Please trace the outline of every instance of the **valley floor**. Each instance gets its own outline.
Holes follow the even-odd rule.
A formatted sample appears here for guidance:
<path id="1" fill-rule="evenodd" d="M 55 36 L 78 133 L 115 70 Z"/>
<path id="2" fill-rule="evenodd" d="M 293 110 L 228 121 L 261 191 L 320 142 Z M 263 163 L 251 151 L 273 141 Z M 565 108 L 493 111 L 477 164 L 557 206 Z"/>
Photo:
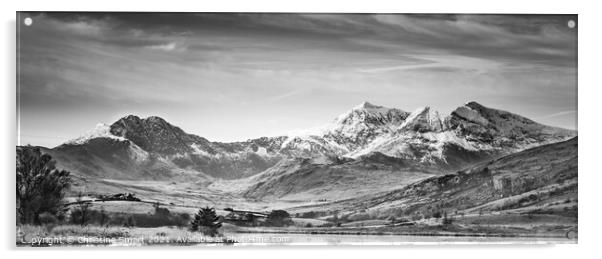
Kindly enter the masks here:
<path id="1" fill-rule="evenodd" d="M 334 179 L 327 184 L 303 182 L 312 185 L 295 192 L 297 179 L 276 182 L 287 187 L 278 191 L 278 195 L 256 196 L 243 193 L 252 183 L 249 178 L 236 180 L 200 180 L 196 182 L 117 180 L 93 178 L 77 179 L 66 198 L 76 210 L 82 200 L 89 202 L 87 209 L 94 211 L 96 216 L 112 218 L 109 223 L 89 222 L 90 227 L 72 225 L 18 226 L 18 245 L 35 245 L 36 240 L 69 236 L 98 237 L 103 245 L 141 245 L 254 244 L 372 244 L 383 243 L 398 244 L 418 242 L 555 243 L 576 243 L 578 234 L 578 196 L 576 140 L 535 148 L 472 167 L 469 171 L 443 175 L 409 172 L 381 174 L 392 178 L 372 177 L 373 181 L 366 181 L 357 174 L 350 180 L 354 185 L 339 186 Z M 211 239 L 187 230 L 191 216 L 203 207 L 212 207 L 224 222 L 220 237 Z M 264 217 L 275 210 L 286 210 L 292 219 L 287 227 L 266 227 Z M 136 200 L 107 200 L 98 198 L 127 193 L 135 194 Z M 340 180 L 338 171 L 322 171 L 315 169 L 307 173 L 323 173 Z M 255 215 L 251 221 L 245 219 L 250 210 Z M 263 193 L 274 194 L 271 189 L 265 189 Z M 111 225 L 111 227 L 99 227 L 93 225 Z M 351 175 L 339 173 L 347 178 Z"/>

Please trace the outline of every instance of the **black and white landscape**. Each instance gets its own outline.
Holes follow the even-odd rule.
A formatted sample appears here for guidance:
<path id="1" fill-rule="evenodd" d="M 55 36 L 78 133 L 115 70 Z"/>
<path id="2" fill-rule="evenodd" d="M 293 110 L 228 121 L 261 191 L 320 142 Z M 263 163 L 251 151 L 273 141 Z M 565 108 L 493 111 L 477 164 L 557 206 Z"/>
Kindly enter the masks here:
<path id="1" fill-rule="evenodd" d="M 19 94 L 20 144 L 17 148 L 17 244 L 29 246 L 60 245 L 171 245 L 283 243 L 401 244 L 419 242 L 577 242 L 578 173 L 576 115 L 576 15 L 433 15 L 303 14 L 19 13 L 18 18 L 32 17 L 32 25 L 19 24 Z M 70 243 L 55 237 L 87 237 Z"/>

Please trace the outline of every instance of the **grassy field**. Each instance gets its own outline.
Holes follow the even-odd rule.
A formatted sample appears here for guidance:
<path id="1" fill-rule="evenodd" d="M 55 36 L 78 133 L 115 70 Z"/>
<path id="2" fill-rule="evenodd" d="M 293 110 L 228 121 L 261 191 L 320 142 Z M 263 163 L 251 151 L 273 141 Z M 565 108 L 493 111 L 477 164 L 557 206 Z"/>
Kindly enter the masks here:
<path id="1" fill-rule="evenodd" d="M 344 240 L 362 236 L 374 236 L 371 241 L 388 240 L 393 238 L 381 238 L 377 236 L 400 236 L 400 240 L 419 236 L 421 241 L 436 241 L 442 238 L 465 237 L 475 237 L 485 241 L 494 239 L 503 240 L 536 240 L 553 238 L 566 242 L 576 242 L 578 232 L 576 219 L 554 215 L 504 214 L 467 215 L 460 217 L 453 217 L 453 222 L 445 225 L 441 219 L 422 219 L 417 221 L 393 224 L 385 220 L 370 220 L 354 221 L 336 224 L 328 220 L 305 218 L 292 218 L 293 224 L 283 227 L 272 227 L 266 226 L 246 227 L 224 223 L 217 237 L 210 237 L 198 232 L 190 232 L 186 226 L 136 227 L 104 226 L 89 225 L 83 226 L 70 224 L 64 225 L 49 225 L 41 226 L 27 225 L 17 226 L 17 246 L 133 246 L 156 245 L 174 245 L 179 246 L 213 244 L 228 244 L 237 243 L 238 238 L 250 236 L 254 238 L 263 237 L 294 237 L 298 239 L 304 237 L 309 240 L 325 236 L 339 237 Z M 445 239 L 452 241 L 456 239 Z"/>

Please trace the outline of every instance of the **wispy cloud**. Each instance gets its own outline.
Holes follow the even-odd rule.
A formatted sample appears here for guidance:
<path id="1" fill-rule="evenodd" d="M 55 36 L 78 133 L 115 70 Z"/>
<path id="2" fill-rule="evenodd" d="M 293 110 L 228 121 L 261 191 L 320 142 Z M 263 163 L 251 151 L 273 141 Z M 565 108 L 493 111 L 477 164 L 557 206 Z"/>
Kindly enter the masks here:
<path id="1" fill-rule="evenodd" d="M 158 45 L 152 45 L 147 47 L 147 48 L 152 49 L 167 51 L 171 51 L 176 50 L 177 45 L 176 44 L 175 42 L 170 42 L 170 43 Z"/>

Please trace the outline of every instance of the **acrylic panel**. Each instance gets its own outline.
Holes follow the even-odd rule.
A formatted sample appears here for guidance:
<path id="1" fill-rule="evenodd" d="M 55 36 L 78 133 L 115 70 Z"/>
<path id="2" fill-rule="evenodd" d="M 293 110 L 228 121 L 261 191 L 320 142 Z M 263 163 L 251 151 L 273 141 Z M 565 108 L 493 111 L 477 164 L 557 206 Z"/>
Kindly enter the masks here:
<path id="1" fill-rule="evenodd" d="M 578 234 L 577 103 L 577 15 L 521 14 L 266 13 L 17 12 L 17 92 L 18 144 L 16 148 L 16 246 L 68 246 L 345 245 L 377 245 L 487 243 L 576 243 Z"/>

